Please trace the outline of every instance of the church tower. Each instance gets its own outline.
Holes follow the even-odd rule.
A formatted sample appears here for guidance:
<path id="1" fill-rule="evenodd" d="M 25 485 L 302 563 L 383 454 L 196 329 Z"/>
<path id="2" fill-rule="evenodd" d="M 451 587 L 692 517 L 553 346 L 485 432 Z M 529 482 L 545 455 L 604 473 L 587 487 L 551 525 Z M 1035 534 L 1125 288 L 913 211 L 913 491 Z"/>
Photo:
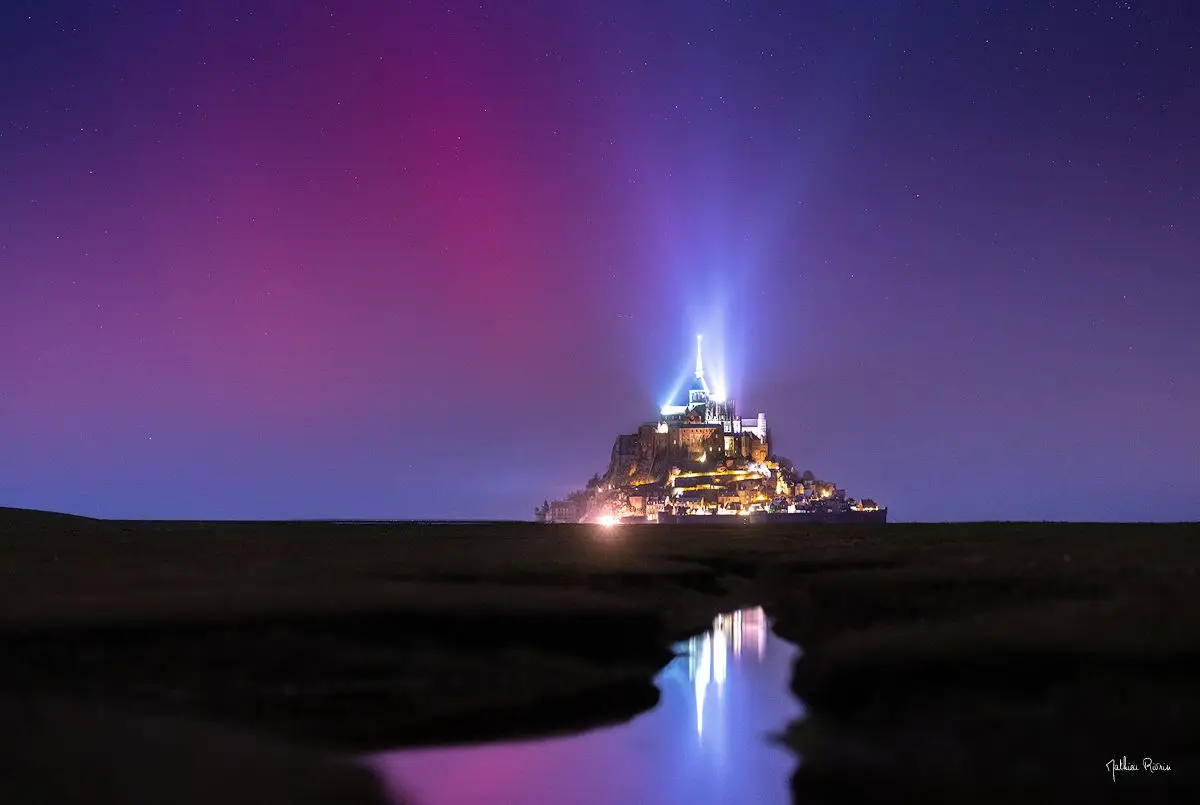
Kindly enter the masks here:
<path id="1" fill-rule="evenodd" d="M 689 389 L 688 407 L 708 404 L 710 390 L 704 377 L 702 354 L 702 335 L 698 334 L 696 338 L 696 359 L 695 378 Z"/>

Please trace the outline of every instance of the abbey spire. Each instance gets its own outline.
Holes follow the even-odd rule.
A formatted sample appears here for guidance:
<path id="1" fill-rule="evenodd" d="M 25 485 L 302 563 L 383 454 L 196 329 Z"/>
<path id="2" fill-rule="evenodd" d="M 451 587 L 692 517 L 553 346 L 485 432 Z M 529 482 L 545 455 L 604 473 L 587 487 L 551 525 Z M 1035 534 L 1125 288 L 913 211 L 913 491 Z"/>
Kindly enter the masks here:
<path id="1" fill-rule="evenodd" d="M 697 334 L 696 339 L 696 362 L 695 375 L 698 385 L 706 394 L 710 396 L 711 392 L 705 379 L 704 374 L 702 358 L 702 334 Z"/>

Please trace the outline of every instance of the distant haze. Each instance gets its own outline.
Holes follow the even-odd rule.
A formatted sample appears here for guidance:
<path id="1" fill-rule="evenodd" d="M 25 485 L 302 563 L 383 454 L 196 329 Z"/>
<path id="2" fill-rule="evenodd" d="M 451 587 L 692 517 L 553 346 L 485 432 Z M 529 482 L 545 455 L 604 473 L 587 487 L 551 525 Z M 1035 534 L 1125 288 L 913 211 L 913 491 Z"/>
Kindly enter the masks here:
<path id="1" fill-rule="evenodd" d="M 696 332 L 746 417 L 766 411 L 780 454 L 892 509 L 890 519 L 1200 519 L 1200 226 L 1200 93 L 1196 89 L 1200 7 L 1185 3 L 718 2 L 714 0 L 396 3 L 372 0 L 320 4 L 215 0 L 191 4 L 5 3 L 0 17 L 0 503 L 118 517 L 532 518 L 533 507 L 605 469 L 613 438 L 652 416 L 690 366 Z"/>

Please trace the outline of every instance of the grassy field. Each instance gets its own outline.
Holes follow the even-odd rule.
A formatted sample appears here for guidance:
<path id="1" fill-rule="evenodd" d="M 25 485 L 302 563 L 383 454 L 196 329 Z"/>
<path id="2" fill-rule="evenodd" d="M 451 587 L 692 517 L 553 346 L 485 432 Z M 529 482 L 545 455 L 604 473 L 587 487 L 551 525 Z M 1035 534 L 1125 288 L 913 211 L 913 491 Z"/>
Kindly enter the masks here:
<path id="1" fill-rule="evenodd" d="M 998 524 L 851 526 L 594 526 L 510 524 L 134 523 L 0 509 L 0 692 L 98 697 L 132 706 L 245 723 L 326 748 L 353 750 L 561 729 L 628 717 L 657 700 L 650 678 L 665 660 L 669 640 L 703 628 L 716 612 L 751 603 L 766 605 L 777 632 L 803 646 L 793 685 L 811 713 L 785 739 L 806 759 L 794 782 L 798 802 L 855 801 L 868 796 L 918 796 L 927 801 L 1008 801 L 1033 786 L 1057 797 L 1173 799 L 1200 780 L 1200 593 L 1200 528 L 1196 525 Z M 1104 764 L 1123 756 L 1140 766 L 1144 756 L 1171 765 L 1171 772 L 1119 773 L 1115 784 Z"/>

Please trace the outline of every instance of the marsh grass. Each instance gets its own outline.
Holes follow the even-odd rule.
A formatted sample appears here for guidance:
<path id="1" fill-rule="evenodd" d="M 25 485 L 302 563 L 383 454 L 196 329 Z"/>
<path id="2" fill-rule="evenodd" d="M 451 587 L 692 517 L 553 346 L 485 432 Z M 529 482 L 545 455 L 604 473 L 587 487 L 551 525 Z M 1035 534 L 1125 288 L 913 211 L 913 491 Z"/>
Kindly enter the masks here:
<path id="1" fill-rule="evenodd" d="M 795 781 L 798 802 L 910 795 L 928 801 L 1011 801 L 1027 785 L 1069 797 L 1100 781 L 1108 758 L 1152 752 L 1174 765 L 1172 774 L 1139 778 L 1139 802 L 1200 780 L 1200 713 L 1196 683 L 1200 652 L 1200 530 L 1196 525 L 995 523 L 861 526 L 698 525 L 597 527 L 535 524 L 130 523 L 0 510 L 0 647 L 7 659 L 0 683 L 10 691 L 116 698 L 162 709 L 243 722 L 327 746 L 378 747 L 496 735 L 560 730 L 629 717 L 657 700 L 649 680 L 667 659 L 669 642 L 704 628 L 716 612 L 748 604 L 767 605 L 777 633 L 803 647 L 792 685 L 811 713 L 784 737 L 806 760 Z"/>

